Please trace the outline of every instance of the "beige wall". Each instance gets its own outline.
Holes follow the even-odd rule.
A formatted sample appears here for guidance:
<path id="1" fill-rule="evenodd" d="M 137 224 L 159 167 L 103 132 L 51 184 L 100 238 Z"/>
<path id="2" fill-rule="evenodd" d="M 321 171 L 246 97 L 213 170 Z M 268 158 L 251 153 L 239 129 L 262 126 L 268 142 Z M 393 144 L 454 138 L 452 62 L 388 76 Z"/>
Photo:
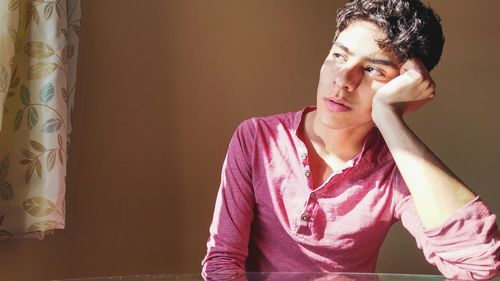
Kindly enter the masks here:
<path id="1" fill-rule="evenodd" d="M 266 1 L 194 0 L 182 1 L 83 0 L 78 81 L 68 179 L 67 204 L 67 228 L 42 241 L 0 241 L 0 271 L 3 279 L 30 280 L 55 278 L 183 272 L 198 272 L 203 254 L 222 162 L 229 138 L 239 122 L 252 116 L 299 110 L 304 104 L 313 104 L 319 69 L 334 33 L 334 15 L 340 1 L 308 1 L 296 0 Z M 476 1 L 456 0 L 434 0 L 430 2 L 442 16 L 447 42 L 441 65 L 432 73 L 438 85 L 438 99 L 409 120 L 414 129 L 443 160 L 490 205 L 496 213 L 500 213 L 499 193 L 500 175 L 500 132 L 497 125 L 500 102 L 500 38 L 498 34 L 500 1 Z M 434 269 L 426 264 L 411 237 L 398 225 L 391 233 L 382 250 L 378 272 L 436 273 Z"/>

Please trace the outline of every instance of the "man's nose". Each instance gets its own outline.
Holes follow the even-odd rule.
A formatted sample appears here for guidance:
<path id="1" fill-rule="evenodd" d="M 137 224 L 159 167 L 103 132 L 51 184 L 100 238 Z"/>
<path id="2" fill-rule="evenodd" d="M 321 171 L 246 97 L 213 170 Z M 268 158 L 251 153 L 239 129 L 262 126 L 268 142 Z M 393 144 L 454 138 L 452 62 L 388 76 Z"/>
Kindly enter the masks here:
<path id="1" fill-rule="evenodd" d="M 359 66 L 353 65 L 344 65 L 339 71 L 336 76 L 334 80 L 335 85 L 340 88 L 344 89 L 346 91 L 351 92 L 355 90 L 361 82 L 363 71 Z"/>

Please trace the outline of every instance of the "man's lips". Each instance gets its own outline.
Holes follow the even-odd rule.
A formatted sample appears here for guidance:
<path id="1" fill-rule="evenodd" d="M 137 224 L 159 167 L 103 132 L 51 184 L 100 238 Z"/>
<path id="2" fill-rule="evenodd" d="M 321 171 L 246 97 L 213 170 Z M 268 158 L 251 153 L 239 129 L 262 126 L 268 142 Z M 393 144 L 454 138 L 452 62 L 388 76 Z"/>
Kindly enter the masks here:
<path id="1" fill-rule="evenodd" d="M 343 112 L 351 110 L 351 109 L 344 101 L 340 100 L 336 100 L 325 98 L 324 101 L 327 108 L 328 109 L 333 112 Z"/>

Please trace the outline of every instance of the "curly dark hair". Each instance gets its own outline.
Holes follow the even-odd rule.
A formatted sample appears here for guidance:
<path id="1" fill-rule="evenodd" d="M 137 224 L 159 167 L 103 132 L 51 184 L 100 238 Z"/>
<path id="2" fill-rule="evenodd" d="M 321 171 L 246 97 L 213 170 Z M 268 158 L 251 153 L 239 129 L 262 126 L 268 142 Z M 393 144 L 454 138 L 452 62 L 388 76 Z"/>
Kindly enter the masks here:
<path id="1" fill-rule="evenodd" d="M 346 5 L 337 11 L 337 32 L 335 37 L 354 21 L 359 20 L 364 20 L 369 21 L 375 24 L 384 31 L 386 36 L 378 42 L 381 49 L 392 51 L 403 62 L 410 58 L 419 58 L 430 72 L 438 63 L 442 53 L 444 42 L 444 37 L 439 17 L 430 7 L 425 5 L 420 0 L 349 0 Z"/>

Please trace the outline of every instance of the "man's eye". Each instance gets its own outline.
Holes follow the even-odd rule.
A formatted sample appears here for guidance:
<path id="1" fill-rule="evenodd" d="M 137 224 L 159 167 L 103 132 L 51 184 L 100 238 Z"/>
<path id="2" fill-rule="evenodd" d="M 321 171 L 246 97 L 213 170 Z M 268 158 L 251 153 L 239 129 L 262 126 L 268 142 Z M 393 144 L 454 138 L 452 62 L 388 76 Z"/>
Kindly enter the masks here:
<path id="1" fill-rule="evenodd" d="M 333 56 L 335 60 L 343 62 L 347 61 L 346 60 L 345 56 L 339 53 L 334 53 L 336 52 L 332 53 L 332 57 Z"/>
<path id="2" fill-rule="evenodd" d="M 384 73 L 378 69 L 373 67 L 366 67 L 365 70 L 366 71 L 371 74 L 375 75 L 376 76 L 384 76 Z"/>

